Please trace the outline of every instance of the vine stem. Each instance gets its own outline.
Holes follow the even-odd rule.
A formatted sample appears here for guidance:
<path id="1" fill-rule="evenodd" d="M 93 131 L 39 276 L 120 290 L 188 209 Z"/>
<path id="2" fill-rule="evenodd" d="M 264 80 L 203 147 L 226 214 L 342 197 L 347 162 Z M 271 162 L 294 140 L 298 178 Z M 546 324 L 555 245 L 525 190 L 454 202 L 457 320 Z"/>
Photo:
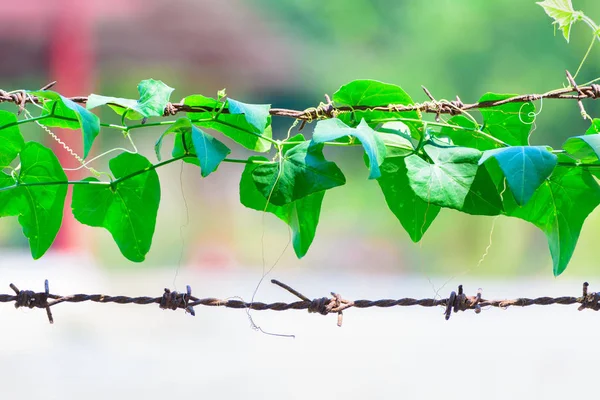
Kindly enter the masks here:
<path id="1" fill-rule="evenodd" d="M 187 155 L 184 155 L 176 157 L 151 165 L 146 168 L 139 170 L 120 178 L 116 179 L 108 184 L 113 188 L 121 182 L 125 181 L 139 175 L 161 167 L 169 164 L 183 159 L 191 156 Z"/>
<path id="2" fill-rule="evenodd" d="M 16 183 L 12 185 L 0 188 L 0 192 L 2 192 L 23 187 L 47 186 L 62 185 L 90 185 L 109 186 L 114 187 L 119 184 L 136 176 L 172 163 L 187 158 L 196 158 L 196 155 L 190 154 L 175 157 L 158 163 L 120 178 L 116 179 L 111 182 L 96 181 L 78 180 L 39 182 L 30 182 Z M 222 161 L 225 162 L 243 164 L 268 164 L 272 161 L 252 160 L 227 158 Z"/>
<path id="3" fill-rule="evenodd" d="M 175 124 L 176 120 L 168 120 L 166 121 L 162 121 L 131 125 L 129 126 L 125 125 L 107 124 L 101 124 L 101 126 L 109 128 L 116 129 L 126 132 L 136 129 L 149 127 L 156 126 L 162 126 Z M 194 119 L 190 120 L 192 123 L 218 121 L 221 124 L 249 134 L 257 137 L 273 144 L 278 144 L 279 142 L 269 137 L 263 135 L 259 133 L 243 129 L 237 126 L 228 123 L 222 120 L 219 120 L 215 118 L 208 118 L 204 119 Z"/>
<path id="4" fill-rule="evenodd" d="M 0 192 L 18 188 L 23 187 L 43 186 L 66 185 L 76 185 L 91 184 L 105 186 L 109 186 L 110 184 L 109 182 L 91 181 L 79 180 L 81 181 L 61 181 L 39 182 L 31 182 L 17 183 L 13 185 L 0 188 Z"/>

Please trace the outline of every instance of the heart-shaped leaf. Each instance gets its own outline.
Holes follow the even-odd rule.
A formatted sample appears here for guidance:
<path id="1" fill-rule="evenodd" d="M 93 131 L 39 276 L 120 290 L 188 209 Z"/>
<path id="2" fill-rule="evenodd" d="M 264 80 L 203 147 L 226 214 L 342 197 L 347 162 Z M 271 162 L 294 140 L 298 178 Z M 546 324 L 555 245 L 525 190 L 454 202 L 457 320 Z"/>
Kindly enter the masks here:
<path id="1" fill-rule="evenodd" d="M 324 191 L 311 194 L 303 198 L 282 206 L 277 206 L 273 204 L 267 204 L 267 200 L 258 190 L 255 184 L 253 176 L 253 172 L 259 165 L 251 163 L 246 165 L 240 181 L 240 202 L 245 206 L 254 210 L 270 212 L 289 225 L 292 232 L 292 241 L 294 250 L 298 258 L 302 258 L 307 252 L 315 236 L 320 214 L 322 201 L 325 193 Z M 258 161 L 269 162 L 265 157 L 250 157 L 249 162 Z"/>
<path id="2" fill-rule="evenodd" d="M 478 164 L 482 164 L 487 160 L 492 157 L 496 159 L 506 178 L 509 187 L 519 205 L 526 204 L 540 185 L 549 177 L 557 164 L 557 156 L 551 153 L 544 146 L 515 146 L 511 147 L 485 151 Z"/>
<path id="3" fill-rule="evenodd" d="M 257 188 L 264 198 L 268 199 L 270 203 L 280 206 L 291 203 L 312 194 L 345 184 L 345 178 L 341 171 L 336 164 L 325 159 L 322 152 L 323 144 L 311 145 L 311 141 L 304 141 L 290 149 L 288 149 L 279 161 L 258 166 L 253 170 L 252 175 Z"/>
<path id="4" fill-rule="evenodd" d="M 24 235 L 28 238 L 33 259 L 38 259 L 49 249 L 56 237 L 61 226 L 65 199 L 67 192 L 67 178 L 57 158 L 51 150 L 35 142 L 27 142 L 20 155 L 21 168 L 18 177 L 19 184 L 36 184 L 32 186 L 20 186 L 10 190 L 10 194 L 14 196 L 9 215 L 15 215 L 14 211 L 18 208 L 18 220 L 23 230 Z M 47 185 L 38 185 L 41 183 L 50 183 Z"/>
<path id="5" fill-rule="evenodd" d="M 410 105 L 415 103 L 411 97 L 399 86 L 374 80 L 366 80 L 356 80 L 344 85 L 333 95 L 332 100 L 337 105 L 354 107 L 361 106 L 369 107 L 395 105 Z M 370 121 L 379 119 L 397 117 L 401 118 L 420 119 L 419 113 L 415 111 L 400 112 L 394 112 L 391 107 L 389 111 L 355 110 L 351 113 L 342 113 L 337 117 L 349 126 L 356 126 L 363 118 L 373 127 L 378 124 Z"/>
<path id="6" fill-rule="evenodd" d="M 459 147 L 440 147 L 432 145 L 424 145 L 424 151 L 433 163 L 428 162 L 416 155 L 411 155 L 405 159 L 410 185 L 417 195 L 426 202 L 449 208 L 462 209 L 466 198 L 476 175 L 478 167 L 478 162 L 482 153 L 475 149 Z"/>
<path id="7" fill-rule="evenodd" d="M 95 178 L 85 178 L 90 184 L 84 185 L 75 185 L 73 192 L 72 212 L 76 219 L 83 224 L 95 227 L 103 227 L 110 232 L 123 255 L 131 261 L 139 262 L 143 261 L 150 248 L 155 227 L 157 213 L 161 195 L 158 175 L 154 169 L 149 169 L 152 165 L 147 159 L 138 154 L 124 153 L 110 160 L 109 165 L 112 172 L 117 179 L 113 185 L 102 184 Z M 130 175 L 134 175 L 128 179 L 118 180 Z"/>

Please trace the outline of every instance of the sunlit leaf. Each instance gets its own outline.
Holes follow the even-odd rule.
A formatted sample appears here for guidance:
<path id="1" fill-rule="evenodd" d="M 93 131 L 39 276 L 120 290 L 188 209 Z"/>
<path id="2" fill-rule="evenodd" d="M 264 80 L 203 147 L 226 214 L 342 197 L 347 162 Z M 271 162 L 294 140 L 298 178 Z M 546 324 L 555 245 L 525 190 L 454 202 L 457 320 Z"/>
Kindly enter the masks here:
<path id="1" fill-rule="evenodd" d="M 529 144 L 529 137 L 535 117 L 535 107 L 532 102 L 525 102 L 523 103 L 509 103 L 498 106 L 481 108 L 480 111 L 484 119 L 483 127 L 483 131 L 511 146 L 521 146 Z M 503 100 L 515 96 L 511 94 L 503 94 L 487 93 L 479 99 L 479 103 Z"/>
<path id="2" fill-rule="evenodd" d="M 174 89 L 165 84 L 159 80 L 150 79 L 141 81 L 138 85 L 139 100 L 103 96 L 94 94 L 88 95 L 87 109 L 92 109 L 104 105 L 108 105 L 118 114 L 122 116 L 124 112 L 127 119 L 138 120 L 147 117 L 158 116 L 162 116 L 172 93 Z"/>
<path id="3" fill-rule="evenodd" d="M 99 184 L 97 179 L 92 177 L 84 179 L 91 184 L 83 185 L 75 185 L 73 192 L 72 212 L 76 219 L 83 224 L 95 227 L 103 227 L 109 231 L 124 256 L 131 261 L 139 262 L 143 261 L 150 248 L 155 227 L 158 208 L 161 195 L 158 176 L 155 170 L 150 170 L 140 173 L 152 165 L 147 159 L 138 154 L 124 153 L 110 160 L 109 166 L 116 179 L 125 177 L 131 174 L 137 174 L 112 186 Z"/>
<path id="4" fill-rule="evenodd" d="M 463 208 L 465 200 L 477 173 L 478 163 L 482 153 L 475 149 L 459 147 L 440 147 L 432 145 L 425 145 L 424 150 L 433 163 L 426 161 L 417 155 L 410 156 L 405 159 L 410 185 L 417 195 L 426 202 L 445 207 L 459 209 Z"/>
<path id="5" fill-rule="evenodd" d="M 554 19 L 553 24 L 557 24 L 562 31 L 567 42 L 569 42 L 570 34 L 570 30 L 573 23 L 581 19 L 584 14 L 580 11 L 575 11 L 570 0 L 545 0 L 542 2 L 535 3 L 539 5 L 543 8 L 547 15 Z"/>
<path id="6" fill-rule="evenodd" d="M 33 259 L 39 259 L 49 248 L 54 241 L 61 225 L 65 200 L 67 191 L 67 178 L 54 153 L 49 149 L 37 143 L 27 142 L 20 155 L 21 169 L 18 176 L 19 183 L 26 184 L 50 183 L 49 185 L 29 186 L 20 186 L 10 191 L 15 200 L 14 207 L 18 202 L 19 214 L 18 221 L 22 227 L 24 235 L 28 238 Z M 62 184 L 51 184 L 59 181 Z"/>
<path id="7" fill-rule="evenodd" d="M 585 134 L 587 135 L 596 134 L 600 133 L 600 119 L 596 118 L 594 119 L 593 120 L 591 126 L 587 129 Z"/>
<path id="8" fill-rule="evenodd" d="M 332 97 L 333 102 L 338 106 L 348 106 L 353 107 L 364 106 L 368 107 L 398 105 L 411 105 L 415 103 L 410 96 L 399 86 L 374 80 L 356 80 L 342 86 Z M 349 126 L 356 126 L 363 118 L 371 125 L 376 125 L 377 123 L 371 121 L 384 118 L 401 118 L 420 119 L 419 113 L 415 111 L 400 112 L 394 112 L 392 107 L 389 111 L 354 110 L 352 113 L 342 113 L 337 117 Z"/>

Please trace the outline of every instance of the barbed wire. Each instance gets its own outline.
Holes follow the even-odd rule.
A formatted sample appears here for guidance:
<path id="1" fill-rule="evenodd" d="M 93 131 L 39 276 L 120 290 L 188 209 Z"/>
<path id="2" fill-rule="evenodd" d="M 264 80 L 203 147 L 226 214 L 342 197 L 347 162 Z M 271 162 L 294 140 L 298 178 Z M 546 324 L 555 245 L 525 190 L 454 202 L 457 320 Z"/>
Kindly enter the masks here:
<path id="1" fill-rule="evenodd" d="M 478 289 L 476 296 L 469 296 L 464 293 L 462 285 L 458 285 L 458 292 L 452 291 L 448 298 L 438 299 L 429 298 L 419 299 L 409 298 L 370 300 L 346 300 L 339 294 L 331 292 L 331 296 L 311 299 L 286 284 L 273 279 L 271 282 L 299 298 L 301 301 L 268 303 L 258 302 L 249 302 L 233 299 L 199 298 L 193 296 L 189 284 L 185 293 L 176 292 L 165 288 L 161 297 L 142 296 L 138 297 L 122 296 L 113 296 L 98 294 L 78 294 L 63 296 L 50 293 L 48 280 L 45 281 L 45 289 L 42 293 L 29 290 L 20 290 L 11 282 L 10 287 L 16 294 L 0 294 L 0 303 L 14 302 L 15 307 L 41 308 L 45 309 L 50 323 L 55 322 L 50 308 L 64 302 L 77 303 L 89 301 L 100 303 L 131 304 L 143 305 L 158 304 L 161 309 L 182 309 L 193 316 L 195 315 L 194 307 L 199 306 L 221 307 L 237 309 L 249 309 L 259 311 L 269 310 L 276 311 L 301 310 L 326 315 L 334 313 L 338 315 L 337 326 L 342 326 L 343 311 L 352 308 L 381 308 L 419 306 L 424 307 L 445 307 L 444 315 L 446 320 L 450 319 L 451 315 L 460 311 L 472 310 L 479 314 L 484 307 L 495 307 L 505 309 L 509 307 L 525 307 L 535 305 L 566 305 L 579 304 L 579 311 L 586 309 L 600 310 L 600 292 L 588 293 L 588 282 L 583 282 L 582 296 L 576 297 L 568 296 L 554 297 L 520 298 L 509 300 L 487 300 L 482 297 L 482 290 Z"/>
<path id="2" fill-rule="evenodd" d="M 327 102 L 315 107 L 303 110 L 296 110 L 280 108 L 271 108 L 269 112 L 271 116 L 286 117 L 307 121 L 326 118 L 332 118 L 341 113 L 346 112 L 370 110 L 376 111 L 399 112 L 416 111 L 426 113 L 432 113 L 437 115 L 446 114 L 455 115 L 465 113 L 470 110 L 494 107 L 512 103 L 523 103 L 545 99 L 556 99 L 577 100 L 583 118 L 588 117 L 581 101 L 585 99 L 600 99 L 600 84 L 591 84 L 584 86 L 578 86 L 570 73 L 566 71 L 567 79 L 571 86 L 539 94 L 523 94 L 500 100 L 478 102 L 466 104 L 456 95 L 456 100 L 436 100 L 424 86 L 423 89 L 431 101 L 406 105 L 402 104 L 385 104 L 374 106 L 345 106 L 335 107 L 329 96 L 325 95 Z M 21 111 L 29 103 L 40 103 L 40 99 L 24 91 L 8 92 L 0 89 L 0 103 L 4 102 L 15 103 Z M 178 103 L 168 103 L 164 111 L 164 116 L 174 115 L 181 112 L 211 112 L 216 111 L 227 114 L 230 110 L 218 108 L 189 106 L 181 102 Z M 74 103 L 87 104 L 88 98 L 84 96 L 69 97 Z M 57 82 L 51 82 L 40 90 L 45 90 L 54 86 Z"/>

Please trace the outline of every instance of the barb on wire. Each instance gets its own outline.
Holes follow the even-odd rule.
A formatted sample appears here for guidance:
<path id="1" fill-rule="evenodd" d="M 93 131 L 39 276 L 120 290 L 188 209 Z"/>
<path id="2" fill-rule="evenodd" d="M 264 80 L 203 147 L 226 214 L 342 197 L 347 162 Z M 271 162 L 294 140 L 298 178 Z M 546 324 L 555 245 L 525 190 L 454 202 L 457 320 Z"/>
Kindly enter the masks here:
<path id="1" fill-rule="evenodd" d="M 510 103 L 522 103 L 544 99 L 563 99 L 576 100 L 585 119 L 587 115 L 581 101 L 585 99 L 600 99 L 600 85 L 592 84 L 585 86 L 578 86 L 570 73 L 566 71 L 570 87 L 562 88 L 539 94 L 527 94 L 515 96 L 501 100 L 488 101 L 465 104 L 457 96 L 455 101 L 436 100 L 427 89 L 423 88 L 430 100 L 425 102 L 406 105 L 398 104 L 383 104 L 376 106 L 345 106 L 335 107 L 327 95 L 327 103 L 322 106 L 310 108 L 305 110 L 295 110 L 279 108 L 270 108 L 270 115 L 297 119 L 308 122 L 324 118 L 332 118 L 342 112 L 361 110 L 391 111 L 398 112 L 416 111 L 436 114 L 436 119 L 441 114 L 456 115 L 470 110 L 494 107 Z M 40 99 L 35 96 L 28 95 L 24 91 L 8 92 L 0 89 L 0 103 L 9 102 L 17 104 L 21 112 L 27 103 L 39 103 Z M 168 103 L 163 113 L 164 116 L 174 115 L 180 112 L 217 111 L 221 113 L 229 113 L 228 109 L 201 107 L 194 107 L 181 103 Z M 68 98 L 73 102 L 81 104 L 87 103 L 88 98 L 84 96 Z M 57 82 L 53 82 L 45 86 L 42 91 L 51 87 Z"/>
<path id="2" fill-rule="evenodd" d="M 354 308 L 387 308 L 399 306 L 443 307 L 445 319 L 448 320 L 452 314 L 461 311 L 474 310 L 478 315 L 484 307 L 496 307 L 504 309 L 511 307 L 525 307 L 535 305 L 551 305 L 558 304 L 565 305 L 580 304 L 578 310 L 590 309 L 596 311 L 600 310 L 600 292 L 588 293 L 588 282 L 583 283 L 582 297 L 564 296 L 560 297 L 519 298 L 511 300 L 487 300 L 482 298 L 482 290 L 478 289 L 476 296 L 469 296 L 464 293 L 462 285 L 458 285 L 458 292 L 452 291 L 449 297 L 444 299 L 434 299 L 430 298 L 420 299 L 409 298 L 370 300 L 345 300 L 341 295 L 331 292 L 331 296 L 311 299 L 287 285 L 276 280 L 270 281 L 301 299 L 291 303 L 279 302 L 271 303 L 253 302 L 231 299 L 223 300 L 215 298 L 198 298 L 192 295 L 191 288 L 188 284 L 186 293 L 179 293 L 165 288 L 162 297 L 148 297 L 112 296 L 97 294 L 78 294 L 63 296 L 49 293 L 48 279 L 46 280 L 44 292 L 34 292 L 30 290 L 19 290 L 13 283 L 9 284 L 15 295 L 0 294 L 0 303 L 14 302 L 15 307 L 44 308 L 50 323 L 54 323 L 51 307 L 64 302 L 77 303 L 88 301 L 100 303 L 133 304 L 143 305 L 158 304 L 161 309 L 181 309 L 195 317 L 194 306 L 206 306 L 242 309 L 283 311 L 290 310 L 306 310 L 310 313 L 325 315 L 332 313 L 338 313 L 337 325 L 342 327 L 343 310 Z"/>

